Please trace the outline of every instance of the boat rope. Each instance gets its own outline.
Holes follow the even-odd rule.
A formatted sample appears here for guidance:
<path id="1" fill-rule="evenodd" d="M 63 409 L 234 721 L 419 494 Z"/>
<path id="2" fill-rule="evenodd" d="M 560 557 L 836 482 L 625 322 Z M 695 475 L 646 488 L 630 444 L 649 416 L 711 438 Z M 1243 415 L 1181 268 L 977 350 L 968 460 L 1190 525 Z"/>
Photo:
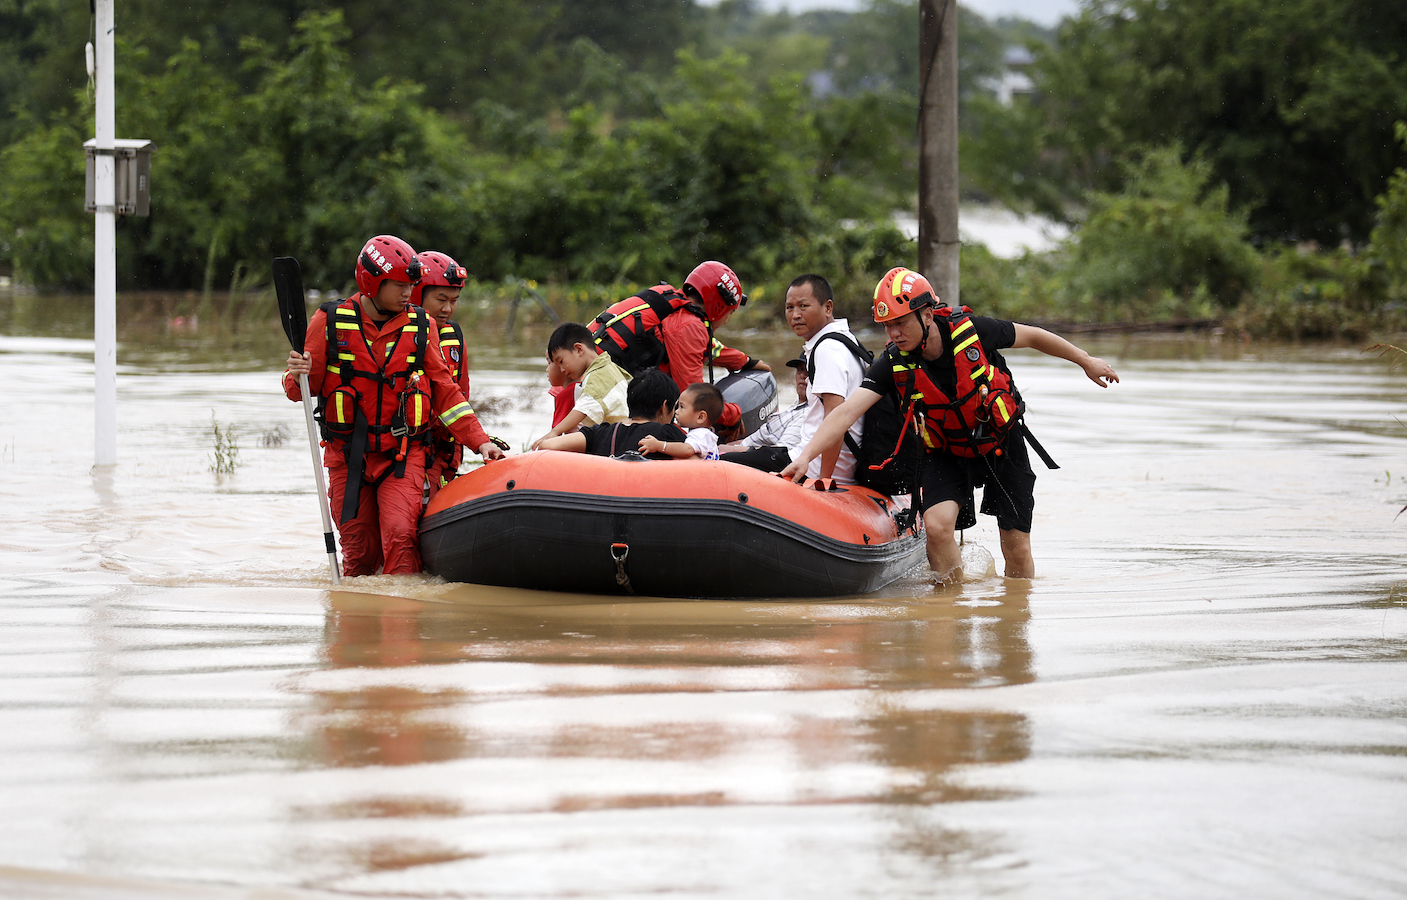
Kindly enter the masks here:
<path id="1" fill-rule="evenodd" d="M 618 542 L 611 545 L 611 555 L 616 563 L 616 583 L 620 586 L 630 595 L 635 593 L 625 570 L 625 565 L 629 551 L 628 544 Z"/>

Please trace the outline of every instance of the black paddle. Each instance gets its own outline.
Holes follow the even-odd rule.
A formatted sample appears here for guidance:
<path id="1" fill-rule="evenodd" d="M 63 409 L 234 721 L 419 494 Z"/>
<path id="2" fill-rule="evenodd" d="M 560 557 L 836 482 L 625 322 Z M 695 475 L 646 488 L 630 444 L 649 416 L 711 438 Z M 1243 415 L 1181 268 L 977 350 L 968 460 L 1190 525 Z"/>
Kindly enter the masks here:
<path id="1" fill-rule="evenodd" d="M 305 296 L 301 275 L 301 269 L 296 259 L 291 257 L 280 257 L 273 260 L 273 276 L 283 327 L 293 350 L 301 354 L 304 350 L 307 322 Z"/>
<path id="2" fill-rule="evenodd" d="M 282 323 L 292 349 L 301 354 L 304 350 L 307 321 L 305 296 L 299 263 L 292 256 L 273 259 L 273 277 Z M 319 455 L 310 387 L 306 374 L 300 374 L 299 379 L 305 413 L 309 443 L 316 482 L 326 550 L 334 585 L 341 583 L 336 554 L 336 543 L 333 535 L 321 460 Z"/>

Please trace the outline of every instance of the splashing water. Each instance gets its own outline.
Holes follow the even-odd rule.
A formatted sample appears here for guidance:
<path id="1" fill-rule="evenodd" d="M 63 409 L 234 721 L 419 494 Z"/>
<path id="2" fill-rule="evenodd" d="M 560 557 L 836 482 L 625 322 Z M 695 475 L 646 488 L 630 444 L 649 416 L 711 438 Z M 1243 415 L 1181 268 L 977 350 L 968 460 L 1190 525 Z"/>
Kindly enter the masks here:
<path id="1" fill-rule="evenodd" d="M 967 583 L 982 582 L 997 577 L 996 563 L 993 554 L 982 545 L 969 541 L 961 545 L 961 551 L 963 570 L 963 581 Z"/>

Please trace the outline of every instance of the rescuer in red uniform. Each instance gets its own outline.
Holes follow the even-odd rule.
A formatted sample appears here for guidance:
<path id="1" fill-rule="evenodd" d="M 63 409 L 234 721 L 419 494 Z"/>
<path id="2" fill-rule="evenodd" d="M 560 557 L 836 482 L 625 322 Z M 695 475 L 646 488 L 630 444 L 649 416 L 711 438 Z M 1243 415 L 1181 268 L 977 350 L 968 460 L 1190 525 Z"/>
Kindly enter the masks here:
<path id="1" fill-rule="evenodd" d="M 301 402 L 298 375 L 307 373 L 311 391 L 317 395 L 330 497 L 341 540 L 344 573 L 349 576 L 373 575 L 380 566 L 387 575 L 421 571 L 417 536 L 426 461 L 425 445 L 433 418 L 438 417 L 458 441 L 476 447 L 488 460 L 502 457 L 502 451 L 486 439 L 461 389 L 454 381 L 441 353 L 437 323 L 422 309 L 410 303 L 412 289 L 422 276 L 423 265 L 407 242 L 386 234 L 369 239 L 359 254 L 355 270 L 358 292 L 348 299 L 323 304 L 310 320 L 303 354 L 290 352 L 283 382 L 287 397 Z"/>
<path id="2" fill-rule="evenodd" d="M 714 329 L 723 325 L 734 311 L 748 302 L 738 278 L 729 267 L 715 260 L 700 263 L 687 277 L 682 290 L 663 283 L 612 305 L 588 325 L 602 350 L 610 354 L 616 363 L 633 375 L 649 367 L 658 367 L 673 378 L 681 391 L 694 383 L 714 380 L 707 374 L 711 363 L 729 371 L 770 370 L 765 363 L 720 343 L 713 336 Z"/>
<path id="3" fill-rule="evenodd" d="M 463 329 L 452 317 L 467 277 L 467 271 L 448 255 L 437 251 L 424 251 L 417 254 L 422 266 L 421 280 L 412 288 L 410 303 L 422 307 L 433 320 L 438 332 L 441 354 L 452 378 L 468 401 L 471 391 L 467 363 L 467 347 Z M 433 498 L 443 486 L 456 477 L 463 459 L 464 444 L 440 421 L 433 421 L 427 450 L 426 481 L 429 500 Z M 496 441 L 484 431 L 475 415 L 465 417 L 476 436 L 469 445 L 482 455 L 487 455 L 493 445 L 505 450 L 507 445 Z"/>

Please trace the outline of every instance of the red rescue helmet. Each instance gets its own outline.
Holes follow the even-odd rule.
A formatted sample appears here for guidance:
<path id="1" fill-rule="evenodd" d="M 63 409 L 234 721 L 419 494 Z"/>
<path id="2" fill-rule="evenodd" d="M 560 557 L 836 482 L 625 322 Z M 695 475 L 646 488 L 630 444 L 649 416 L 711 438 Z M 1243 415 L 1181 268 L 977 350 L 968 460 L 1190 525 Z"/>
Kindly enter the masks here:
<path id="1" fill-rule="evenodd" d="M 928 280 L 922 275 L 904 267 L 894 267 L 882 277 L 875 288 L 873 308 L 875 323 L 883 324 L 924 308 L 935 308 L 945 305 L 937 296 Z"/>
<path id="2" fill-rule="evenodd" d="M 729 267 L 718 261 L 707 261 L 698 265 L 685 280 L 685 292 L 690 292 L 702 302 L 709 321 L 717 322 L 733 310 L 746 304 L 748 298 L 743 292 L 739 279 Z"/>
<path id="3" fill-rule="evenodd" d="M 411 246 L 400 238 L 390 235 L 379 235 L 372 238 L 366 243 L 358 257 L 355 273 L 358 289 L 367 296 L 375 297 L 382 283 L 388 279 L 415 284 L 420 280 L 422 272 L 421 263 Z"/>
<path id="4" fill-rule="evenodd" d="M 467 279 L 467 271 L 448 255 L 437 251 L 424 251 L 417 254 L 421 267 L 421 279 L 412 289 L 410 300 L 412 305 L 422 305 L 423 290 L 430 287 L 462 288 Z"/>

